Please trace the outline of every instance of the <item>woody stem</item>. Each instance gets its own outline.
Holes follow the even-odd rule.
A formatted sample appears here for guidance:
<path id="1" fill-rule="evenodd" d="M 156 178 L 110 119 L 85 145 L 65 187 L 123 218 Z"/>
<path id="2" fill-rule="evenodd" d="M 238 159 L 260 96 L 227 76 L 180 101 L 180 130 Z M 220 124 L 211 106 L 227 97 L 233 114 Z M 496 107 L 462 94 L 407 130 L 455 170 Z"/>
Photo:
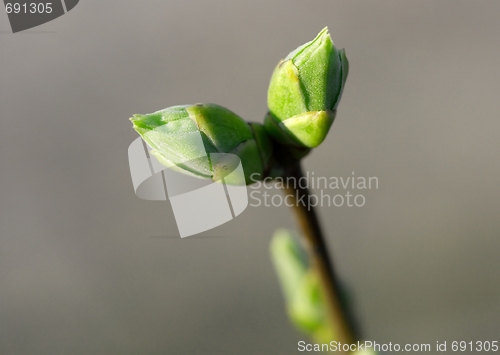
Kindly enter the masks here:
<path id="1" fill-rule="evenodd" d="M 340 293 L 339 281 L 334 271 L 333 266 L 319 222 L 313 206 L 310 206 L 310 192 L 307 187 L 303 187 L 299 182 L 305 179 L 299 162 L 295 162 L 291 167 L 287 175 L 292 179 L 285 179 L 286 183 L 284 188 L 287 195 L 292 195 L 297 203 L 294 204 L 292 208 L 295 216 L 302 231 L 302 236 L 311 261 L 311 265 L 317 272 L 319 276 L 322 292 L 326 300 L 328 319 L 336 338 L 336 340 L 344 344 L 352 344 L 358 340 L 358 335 L 350 314 L 345 304 L 342 300 Z"/>

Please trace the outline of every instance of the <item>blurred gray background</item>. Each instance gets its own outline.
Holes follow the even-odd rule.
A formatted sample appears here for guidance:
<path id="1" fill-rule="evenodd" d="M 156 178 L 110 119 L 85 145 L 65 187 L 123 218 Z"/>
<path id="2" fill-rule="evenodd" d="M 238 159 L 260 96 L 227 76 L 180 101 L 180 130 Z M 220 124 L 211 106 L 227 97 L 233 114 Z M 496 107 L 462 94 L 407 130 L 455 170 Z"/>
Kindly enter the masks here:
<path id="1" fill-rule="evenodd" d="M 323 208 L 319 211 L 338 270 L 353 293 L 357 313 L 367 339 L 380 342 L 434 344 L 439 340 L 498 340 L 500 317 L 500 221 L 499 216 L 500 48 L 498 44 L 500 3 L 496 1 L 276 1 L 108 1 L 84 0 L 68 14 L 42 26 L 13 35 L 3 11 L 0 20 L 0 354 L 297 354 L 297 341 L 309 339 L 290 326 L 268 252 L 270 237 L 277 227 L 295 226 L 287 207 L 250 207 L 232 222 L 197 236 L 180 240 L 169 203 L 142 201 L 135 196 L 130 178 L 126 148 L 137 136 L 128 120 L 132 113 L 146 113 L 177 104 L 213 102 L 226 106 L 249 120 L 261 121 L 265 112 L 268 80 L 277 62 L 297 46 L 311 39 L 327 25 L 337 46 L 345 47 L 350 63 L 349 77 L 335 123 L 325 143 L 305 160 L 305 167 L 319 176 L 378 176 L 380 189 L 365 192 L 366 204 L 363 208 Z"/>

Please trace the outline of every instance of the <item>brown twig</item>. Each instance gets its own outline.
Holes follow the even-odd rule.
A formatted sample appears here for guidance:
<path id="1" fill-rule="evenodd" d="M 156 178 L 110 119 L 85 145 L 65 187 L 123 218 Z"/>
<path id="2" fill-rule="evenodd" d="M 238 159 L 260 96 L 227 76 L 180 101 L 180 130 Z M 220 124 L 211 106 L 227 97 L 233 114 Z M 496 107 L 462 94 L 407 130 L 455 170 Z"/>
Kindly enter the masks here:
<path id="1" fill-rule="evenodd" d="M 327 302 L 328 319 L 338 342 L 345 344 L 352 344 L 358 340 L 358 334 L 351 315 L 342 299 L 338 280 L 333 270 L 333 266 L 328 251 L 314 207 L 309 205 L 311 195 L 307 187 L 304 188 L 300 181 L 305 179 L 299 161 L 291 166 L 287 176 L 293 179 L 284 179 L 287 183 L 285 187 L 285 193 L 294 197 L 293 201 L 301 201 L 301 203 L 294 203 L 293 210 L 302 231 L 303 238 L 311 260 L 311 266 L 317 270 L 320 280 L 321 288 Z"/>

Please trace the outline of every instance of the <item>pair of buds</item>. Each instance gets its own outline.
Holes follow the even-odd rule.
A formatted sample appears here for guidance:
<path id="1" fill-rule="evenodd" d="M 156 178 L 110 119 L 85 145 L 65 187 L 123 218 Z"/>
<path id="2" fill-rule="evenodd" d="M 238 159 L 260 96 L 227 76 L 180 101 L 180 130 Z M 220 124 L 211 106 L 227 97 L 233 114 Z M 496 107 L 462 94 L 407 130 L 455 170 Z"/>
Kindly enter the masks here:
<path id="1" fill-rule="evenodd" d="M 326 27 L 311 41 L 297 48 L 278 64 L 272 76 L 268 92 L 268 111 L 263 124 L 246 122 L 236 114 L 224 107 L 213 104 L 201 104 L 171 107 L 151 114 L 141 115 L 134 115 L 131 119 L 134 128 L 152 149 L 151 153 L 163 164 L 176 170 L 198 177 L 219 180 L 231 171 L 235 154 L 241 161 L 245 176 L 245 185 L 273 175 L 272 171 L 276 168 L 276 160 L 273 156 L 273 148 L 279 147 L 281 152 L 289 150 L 289 154 L 299 158 L 323 142 L 335 118 L 336 110 L 342 94 L 348 72 L 348 63 L 344 50 L 336 50 Z M 226 153 L 227 157 L 212 163 L 209 153 Z M 202 136 L 203 148 L 194 143 L 193 136 Z"/>

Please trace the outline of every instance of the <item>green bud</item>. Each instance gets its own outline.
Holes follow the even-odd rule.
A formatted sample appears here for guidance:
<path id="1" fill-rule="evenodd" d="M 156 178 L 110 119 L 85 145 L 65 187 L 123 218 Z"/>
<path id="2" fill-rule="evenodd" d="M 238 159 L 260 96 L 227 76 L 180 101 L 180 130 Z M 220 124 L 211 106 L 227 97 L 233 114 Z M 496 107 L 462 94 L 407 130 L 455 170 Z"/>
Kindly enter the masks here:
<path id="1" fill-rule="evenodd" d="M 290 317 L 297 327 L 306 332 L 315 332 L 326 326 L 326 309 L 320 287 L 320 282 L 315 272 L 308 271 L 297 286 L 297 291 L 294 298 L 290 303 L 288 309 Z"/>
<path id="2" fill-rule="evenodd" d="M 352 354 L 354 355 L 377 355 L 378 353 L 370 349 L 366 349 L 362 351 L 356 351 L 356 352 Z"/>
<path id="3" fill-rule="evenodd" d="M 300 147 L 313 148 L 318 146 L 324 140 L 335 117 L 336 109 L 340 100 L 348 72 L 348 62 L 343 49 L 337 51 L 326 28 L 324 28 L 315 39 L 297 48 L 278 64 L 272 76 L 268 92 L 268 104 L 269 112 L 265 120 L 265 127 L 273 137 L 283 144 Z"/>
<path id="4" fill-rule="evenodd" d="M 253 183 L 250 177 L 255 173 L 263 179 L 271 154 L 271 143 L 262 125 L 256 123 L 248 124 L 236 114 L 221 106 L 213 104 L 197 104 L 171 107 L 150 114 L 142 115 L 134 115 L 131 119 L 134 128 L 152 149 L 150 153 L 158 159 L 160 163 L 175 170 L 194 176 L 202 178 L 210 178 L 216 182 L 231 173 L 239 163 L 235 156 L 240 158 L 246 181 L 224 181 L 231 184 Z"/>
<path id="5" fill-rule="evenodd" d="M 317 275 L 309 267 L 306 254 L 296 237 L 289 231 L 283 229 L 277 231 L 272 240 L 270 249 L 273 261 L 285 298 L 287 310 L 290 318 L 297 327 L 308 334 L 313 334 L 325 328 L 326 324 L 326 313 L 324 301 L 321 292 Z"/>

